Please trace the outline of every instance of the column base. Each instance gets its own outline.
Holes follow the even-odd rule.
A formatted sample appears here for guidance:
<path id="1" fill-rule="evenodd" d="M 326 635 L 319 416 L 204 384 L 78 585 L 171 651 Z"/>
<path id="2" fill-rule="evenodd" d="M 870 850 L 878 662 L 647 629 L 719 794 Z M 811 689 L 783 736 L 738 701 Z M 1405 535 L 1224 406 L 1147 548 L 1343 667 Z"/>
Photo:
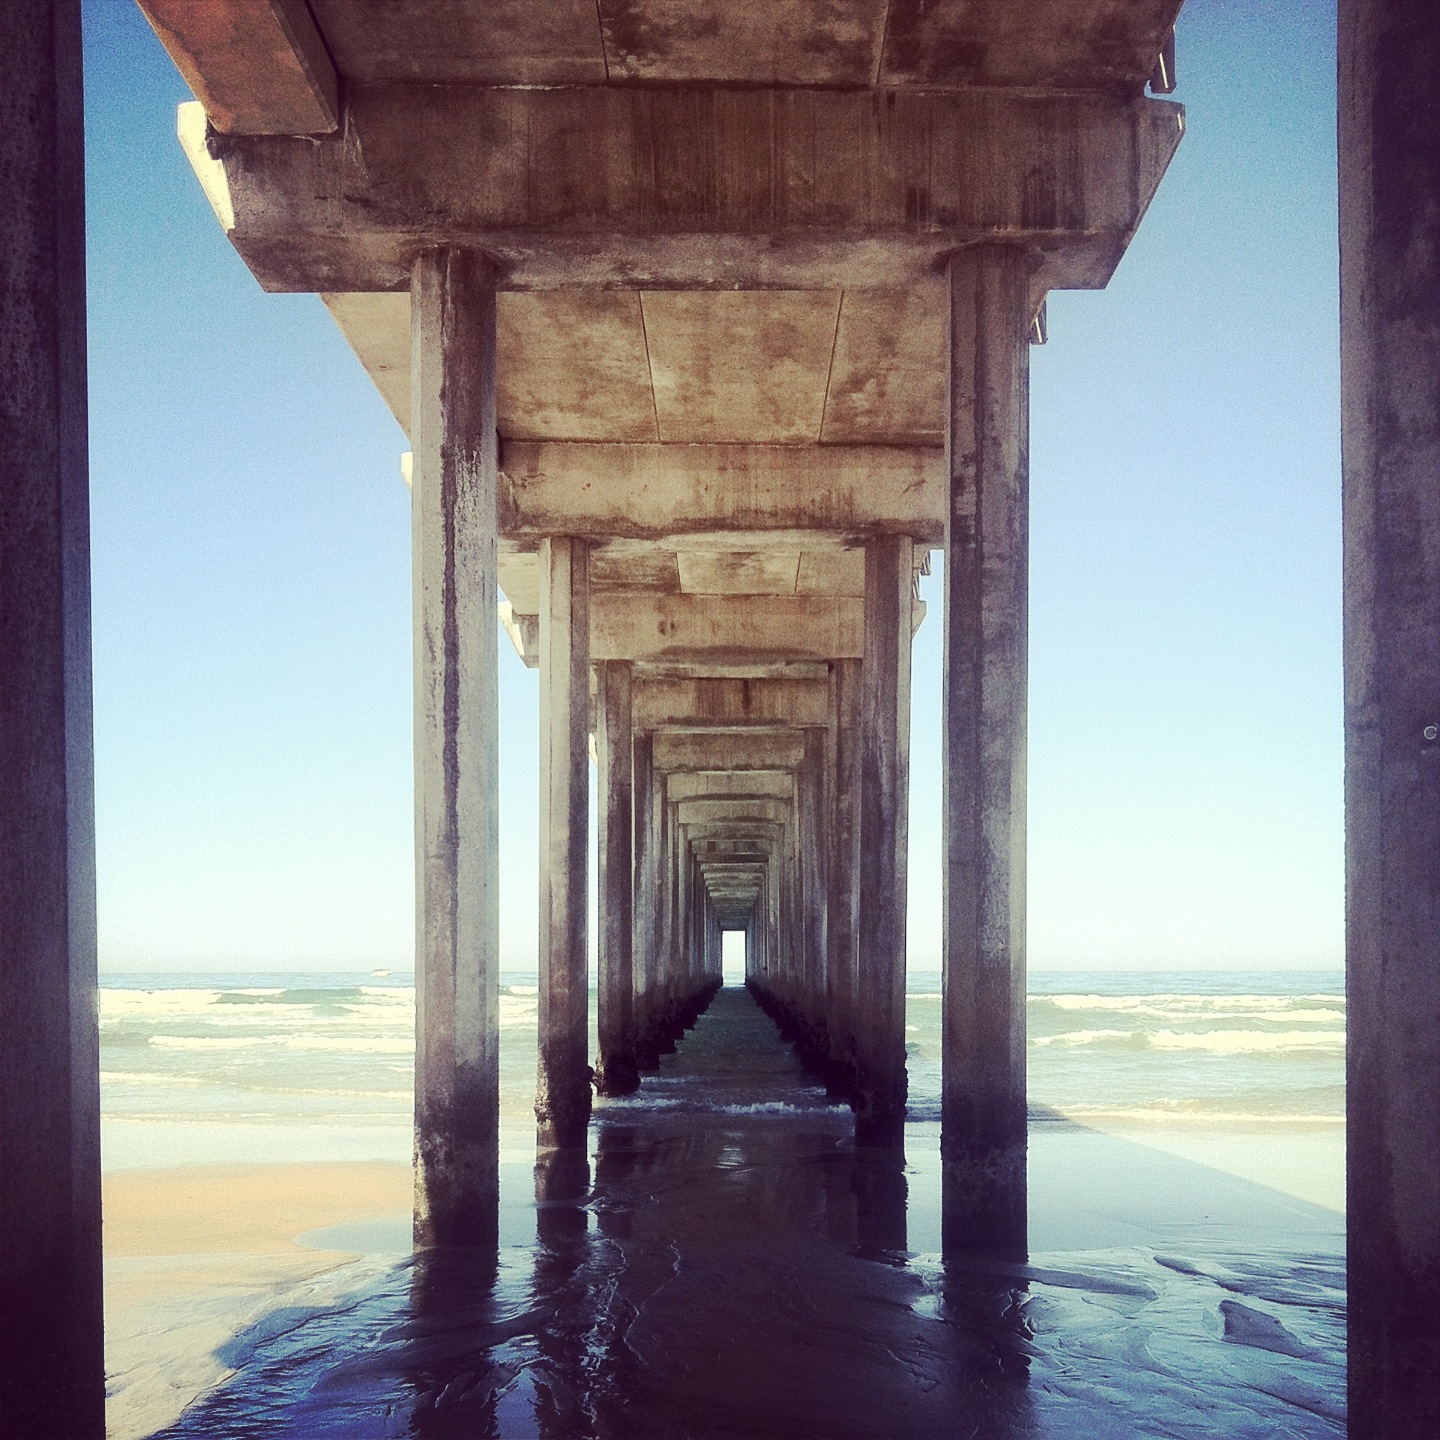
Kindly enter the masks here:
<path id="1" fill-rule="evenodd" d="M 561 1096 L 546 1088 L 543 1078 L 537 1090 L 535 1109 L 537 1120 L 537 1146 L 541 1149 L 567 1149 L 585 1147 L 588 1142 L 588 1130 L 591 1111 L 591 1094 L 589 1084 L 589 1067 L 587 1067 L 587 1081 L 583 1093 Z"/>
<path id="2" fill-rule="evenodd" d="M 416 1143 L 413 1238 L 416 1248 L 455 1247 L 495 1247 L 499 1240 L 498 1142 L 458 1146 L 434 1140 Z"/>
<path id="3" fill-rule="evenodd" d="M 974 1146 L 947 1148 L 942 1135 L 942 1252 L 983 1251 L 1022 1261 L 1028 1253 L 1028 1203 L 1026 1143 L 1022 1140 L 1006 1146 Z"/>
<path id="4" fill-rule="evenodd" d="M 634 1093 L 640 1087 L 640 1066 L 634 1052 L 621 1051 L 608 1056 L 602 1055 L 596 1068 L 595 1083 L 596 1092 L 603 1096 L 620 1096 Z"/>

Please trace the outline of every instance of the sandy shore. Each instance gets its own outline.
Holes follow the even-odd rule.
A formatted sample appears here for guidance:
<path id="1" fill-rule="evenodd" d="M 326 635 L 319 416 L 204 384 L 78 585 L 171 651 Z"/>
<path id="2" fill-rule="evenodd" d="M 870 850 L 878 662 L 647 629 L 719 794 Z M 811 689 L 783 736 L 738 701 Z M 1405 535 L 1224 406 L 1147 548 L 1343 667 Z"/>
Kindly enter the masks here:
<path id="1" fill-rule="evenodd" d="M 226 1345 L 271 1310 L 282 1293 L 290 1304 L 305 1283 L 356 1260 L 359 1250 L 306 1246 L 300 1239 L 332 1227 L 393 1218 L 402 1224 L 411 1206 L 411 1171 L 403 1165 L 333 1163 L 203 1166 L 123 1171 L 105 1177 L 105 1220 L 108 1423 L 110 1440 L 136 1440 L 174 1421 L 193 1398 L 226 1377 Z"/>

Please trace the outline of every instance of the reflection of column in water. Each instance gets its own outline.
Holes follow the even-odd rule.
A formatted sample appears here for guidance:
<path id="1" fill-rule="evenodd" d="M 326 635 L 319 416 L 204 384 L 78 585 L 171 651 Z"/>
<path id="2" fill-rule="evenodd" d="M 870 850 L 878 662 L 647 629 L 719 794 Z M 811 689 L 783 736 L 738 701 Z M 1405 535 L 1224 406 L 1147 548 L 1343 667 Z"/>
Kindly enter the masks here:
<path id="1" fill-rule="evenodd" d="M 1014 1422 L 1020 1411 L 1029 1414 L 1028 1388 L 1033 1331 L 1028 1312 L 1028 1280 L 1023 1266 L 979 1255 L 959 1256 L 946 1254 L 941 1298 L 944 1317 L 963 1342 L 962 1362 L 989 1381 L 985 1393 L 1005 1420 L 998 1422 L 993 1433 L 1002 1436 L 1021 1432 Z"/>
<path id="2" fill-rule="evenodd" d="M 495 1434 L 497 1397 L 512 1383 L 524 1363 L 513 1342 L 515 1329 L 499 1311 L 506 1308 L 496 1300 L 498 1255 L 492 1247 L 454 1247 L 417 1252 L 410 1281 L 410 1315 L 402 1336 L 403 1380 L 415 1396 L 410 1432 L 423 1440 L 460 1434 L 481 1436 Z"/>
<path id="3" fill-rule="evenodd" d="M 597 1145 L 595 1161 L 595 1188 L 597 1196 L 606 1199 L 621 1192 L 625 1181 L 637 1167 L 643 1132 L 633 1125 L 615 1125 L 601 1121 L 597 1126 Z M 596 1207 L 597 1224 L 600 1234 L 608 1239 L 622 1240 L 630 1238 L 633 1232 L 633 1212 L 627 1203 L 603 1203 Z M 653 1152 L 653 1142 L 648 1148 Z"/>
<path id="4" fill-rule="evenodd" d="M 908 1186 L 905 1175 L 905 1153 L 902 1145 L 895 1147 L 856 1147 L 853 1186 L 856 1199 L 856 1242 L 862 1250 L 906 1251 L 908 1238 L 907 1219 Z"/>
<path id="5" fill-rule="evenodd" d="M 547 1440 L 565 1440 L 594 1431 L 588 1358 L 592 1347 L 591 1329 L 600 1323 L 601 1295 L 587 1283 L 590 1254 L 588 1198 L 590 1173 L 587 1150 L 566 1148 L 539 1152 L 535 1169 L 536 1219 L 537 1240 L 533 1276 L 535 1336 L 538 1355 L 530 1370 L 538 1433 Z"/>

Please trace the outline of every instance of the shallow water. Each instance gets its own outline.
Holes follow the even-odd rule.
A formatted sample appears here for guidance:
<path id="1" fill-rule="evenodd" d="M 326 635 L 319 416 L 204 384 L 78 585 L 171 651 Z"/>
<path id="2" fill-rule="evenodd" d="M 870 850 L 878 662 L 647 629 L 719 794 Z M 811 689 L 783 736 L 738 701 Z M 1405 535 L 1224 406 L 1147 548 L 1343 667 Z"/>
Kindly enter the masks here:
<path id="1" fill-rule="evenodd" d="M 101 998 L 102 1090 L 105 1168 L 264 1159 L 410 1159 L 415 999 L 410 976 L 236 976 L 108 976 Z M 1342 980 L 1332 973 L 1137 973 L 1033 974 L 1028 1004 L 1029 1090 L 1033 1102 L 1098 1126 L 1244 1127 L 1253 1131 L 1340 1130 L 1343 1124 L 1344 1004 Z M 536 1062 L 537 988 L 532 975 L 502 975 L 500 1030 L 502 1120 L 517 1157 L 530 1147 Z M 938 1120 L 940 1092 L 940 976 L 915 971 L 907 981 L 907 1055 L 911 1121 Z M 766 1093 L 750 1103 L 782 1103 Z"/>
<path id="2" fill-rule="evenodd" d="M 336 1436 L 665 1437 L 1089 1437 L 1152 1436 L 1302 1437 L 1343 1435 L 1343 1273 L 1336 1216 L 1124 1142 L 1061 1124 L 1034 1146 L 1039 1170 L 1065 1154 L 1062 1180 L 1042 1183 L 1028 1265 L 935 1254 L 935 1172 L 894 1153 L 856 1152 L 847 1113 L 827 1103 L 744 991 L 726 990 L 637 1098 L 597 1107 L 590 1153 L 504 1169 L 501 1250 L 488 1255 L 373 1256 L 306 1287 L 225 1348 L 233 1379 L 192 1406 L 164 1437 Z"/>

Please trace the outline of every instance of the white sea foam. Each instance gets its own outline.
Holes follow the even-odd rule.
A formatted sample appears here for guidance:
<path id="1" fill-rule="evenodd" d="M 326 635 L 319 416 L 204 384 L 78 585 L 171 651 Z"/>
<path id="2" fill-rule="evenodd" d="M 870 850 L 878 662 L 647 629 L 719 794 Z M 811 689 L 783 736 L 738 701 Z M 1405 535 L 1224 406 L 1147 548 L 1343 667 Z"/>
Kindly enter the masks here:
<path id="1" fill-rule="evenodd" d="M 1270 1032 L 1234 1029 L 1185 1032 L 1163 1029 L 1153 1032 L 1113 1029 L 1082 1029 L 1049 1036 L 1033 1036 L 1030 1043 L 1038 1049 L 1058 1046 L 1079 1047 L 1124 1040 L 1135 1047 L 1168 1050 L 1206 1051 L 1231 1054 L 1310 1050 L 1323 1051 L 1344 1051 L 1345 1031 L 1290 1031 Z"/>
<path id="2" fill-rule="evenodd" d="M 150 1037 L 149 1044 L 154 1048 L 177 1050 L 237 1051 L 246 1050 L 281 1049 L 300 1051 L 327 1051 L 357 1053 L 405 1053 L 414 1051 L 414 1039 L 393 1037 L 329 1036 L 311 1033 L 291 1035 L 199 1036 L 156 1035 Z"/>
<path id="3" fill-rule="evenodd" d="M 1327 1031 L 1263 1032 L 1235 1030 L 1216 1030 L 1200 1033 L 1185 1033 L 1162 1030 L 1146 1038 L 1151 1047 L 1164 1050 L 1201 1050 L 1227 1054 L 1306 1050 L 1344 1051 L 1345 1031 Z"/>
<path id="4" fill-rule="evenodd" d="M 1097 1011 L 1159 1019 L 1191 1017 L 1221 1018 L 1225 1017 L 1290 1020 L 1298 1018 L 1294 1005 L 1301 1000 L 1312 1005 L 1320 1001 L 1343 1003 L 1343 997 L 1292 997 L 1272 994 L 1206 995 L 1172 993 L 1134 996 L 1107 996 L 1095 994 L 1066 994 L 1030 997 L 1031 1003 L 1038 1006 L 1049 1005 L 1063 1011 Z"/>
<path id="5" fill-rule="evenodd" d="M 1133 1122 L 1152 1124 L 1180 1124 L 1190 1126 L 1241 1126 L 1270 1127 L 1308 1125 L 1344 1126 L 1346 1117 L 1340 1113 L 1269 1112 L 1205 1109 L 1190 1102 L 1161 1102 L 1148 1105 L 1122 1107 L 1078 1106 L 1060 1106 L 1060 1111 L 1066 1119 L 1093 1124 Z"/>
<path id="6" fill-rule="evenodd" d="M 1030 1044 L 1037 1047 L 1063 1046 L 1081 1046 L 1099 1043 L 1109 1040 L 1134 1040 L 1141 1038 L 1138 1032 L 1116 1029 L 1087 1029 L 1046 1036 L 1031 1037 Z"/>

